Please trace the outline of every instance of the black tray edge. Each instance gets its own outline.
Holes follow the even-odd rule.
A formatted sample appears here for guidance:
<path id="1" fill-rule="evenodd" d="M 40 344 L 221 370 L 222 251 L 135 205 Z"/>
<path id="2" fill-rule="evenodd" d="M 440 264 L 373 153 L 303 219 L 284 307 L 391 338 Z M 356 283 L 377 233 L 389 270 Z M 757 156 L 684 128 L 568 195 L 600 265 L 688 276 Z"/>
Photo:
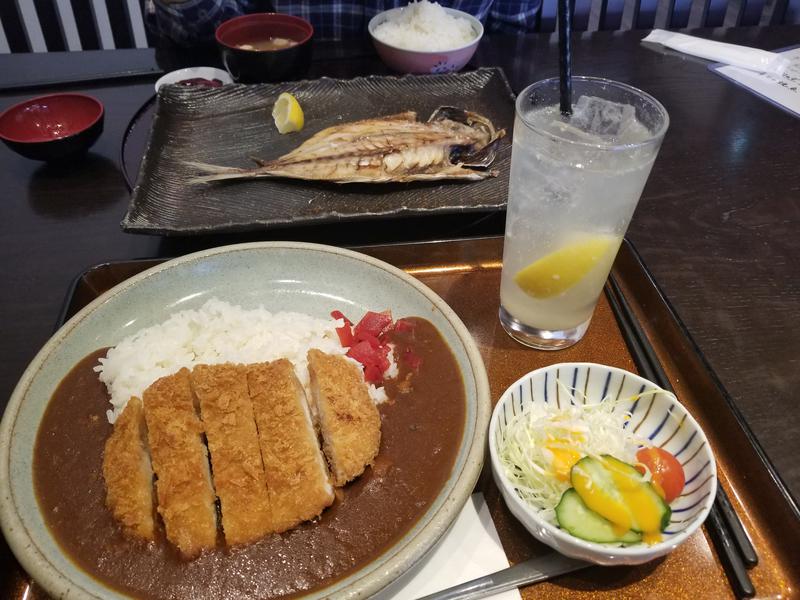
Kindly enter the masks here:
<path id="1" fill-rule="evenodd" d="M 726 403 L 729 409 L 756 453 L 765 469 L 797 520 L 800 521 L 800 507 L 797 500 L 792 494 L 746 421 L 744 416 L 727 390 L 714 371 L 706 357 L 690 333 L 688 329 L 644 262 L 643 258 L 634 245 L 629 239 L 625 238 L 622 242 L 627 245 L 637 263 L 642 269 L 648 281 L 653 287 L 666 308 L 670 316 L 677 325 L 679 329 L 700 361 L 711 381 Z"/>

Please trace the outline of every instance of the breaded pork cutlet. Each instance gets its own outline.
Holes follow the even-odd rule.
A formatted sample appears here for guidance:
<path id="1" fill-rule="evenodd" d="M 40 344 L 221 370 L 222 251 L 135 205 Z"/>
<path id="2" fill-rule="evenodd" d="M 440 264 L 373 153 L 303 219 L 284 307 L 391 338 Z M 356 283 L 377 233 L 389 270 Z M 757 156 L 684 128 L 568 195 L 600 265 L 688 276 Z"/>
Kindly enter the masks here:
<path id="1" fill-rule="evenodd" d="M 212 548 L 216 545 L 217 527 L 215 497 L 210 475 L 207 451 L 202 439 L 203 427 L 196 413 L 194 397 L 190 385 L 188 369 L 184 368 L 175 374 L 159 379 L 144 391 L 143 398 L 144 411 L 153 466 L 157 478 L 156 485 L 159 512 L 165 525 L 167 539 L 178 547 L 181 553 L 188 558 L 196 556 L 204 549 Z"/>
<path id="2" fill-rule="evenodd" d="M 146 442 L 146 430 L 141 399 L 132 396 L 117 420 L 112 433 L 106 442 L 103 457 L 103 474 L 107 489 L 106 504 L 126 532 L 134 536 L 148 540 L 154 540 L 154 515 L 153 472 Z"/>
<path id="3" fill-rule="evenodd" d="M 330 355 L 312 348 L 308 353 L 308 360 L 312 397 L 317 409 L 319 424 L 323 439 L 323 449 L 331 467 L 334 485 L 338 487 L 359 476 L 377 455 L 380 443 L 380 415 L 370 396 L 358 366 L 342 356 Z"/>
<path id="4" fill-rule="evenodd" d="M 242 364 L 196 365 L 191 376 L 192 386 L 198 398 L 212 464 L 214 483 L 221 508 L 223 530 L 227 545 L 242 544 L 258 540 L 272 531 L 272 526 L 267 488 L 252 404 L 248 392 L 246 368 Z"/>
<path id="5" fill-rule="evenodd" d="M 334 501 L 334 494 L 325 460 L 319 448 L 316 432 L 310 414 L 304 389 L 296 376 L 291 362 L 284 358 L 273 362 L 247 365 L 247 380 L 256 422 L 269 493 L 274 529 L 279 533 L 288 530 L 303 521 L 315 518 Z"/>

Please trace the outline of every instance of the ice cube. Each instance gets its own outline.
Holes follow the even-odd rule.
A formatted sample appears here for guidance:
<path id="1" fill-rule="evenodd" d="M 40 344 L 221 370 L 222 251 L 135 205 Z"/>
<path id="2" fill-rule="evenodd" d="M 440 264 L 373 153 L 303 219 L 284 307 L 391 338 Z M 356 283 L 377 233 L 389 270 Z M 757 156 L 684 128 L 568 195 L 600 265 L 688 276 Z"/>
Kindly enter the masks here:
<path id="1" fill-rule="evenodd" d="M 551 130 L 561 138 L 572 141 L 592 143 L 596 143 L 605 141 L 604 138 L 600 138 L 599 136 L 586 132 L 570 123 L 559 120 L 551 122 L 550 126 Z"/>
<path id="2" fill-rule="evenodd" d="M 602 136 L 619 137 L 636 122 L 635 108 L 630 105 L 622 104 L 591 96 L 581 96 L 574 107 L 573 114 L 570 120 L 570 124 L 586 133 Z"/>

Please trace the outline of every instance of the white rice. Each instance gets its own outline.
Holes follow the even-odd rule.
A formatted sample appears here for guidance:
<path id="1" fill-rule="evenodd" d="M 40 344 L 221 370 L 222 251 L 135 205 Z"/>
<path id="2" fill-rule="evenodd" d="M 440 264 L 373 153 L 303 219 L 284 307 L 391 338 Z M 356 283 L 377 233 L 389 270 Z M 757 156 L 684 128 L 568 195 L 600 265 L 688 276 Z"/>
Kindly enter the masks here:
<path id="1" fill-rule="evenodd" d="M 157 379 L 174 373 L 184 367 L 191 369 L 198 364 L 216 364 L 228 362 L 247 364 L 286 358 L 292 362 L 298 377 L 308 392 L 309 380 L 306 355 L 309 349 L 316 348 L 329 354 L 344 354 L 347 350 L 341 346 L 335 328 L 343 324 L 341 320 L 315 318 L 305 314 L 290 312 L 271 313 L 263 308 L 248 310 L 214 298 L 197 310 L 185 310 L 173 314 L 164 322 L 141 330 L 129 336 L 108 351 L 95 369 L 110 394 L 113 409 L 106 412 L 109 422 L 113 424 L 131 396 L 141 397 L 145 389 Z M 387 398 L 384 389 L 369 385 L 370 395 L 377 404 Z M 387 377 L 397 370 L 391 351 L 389 357 L 392 362 Z"/>
<path id="2" fill-rule="evenodd" d="M 373 33 L 377 39 L 389 45 L 403 49 L 428 52 L 449 50 L 464 46 L 476 38 L 476 33 L 467 19 L 449 14 L 437 3 L 422 0 L 418 2 L 413 2 L 376 27 Z"/>

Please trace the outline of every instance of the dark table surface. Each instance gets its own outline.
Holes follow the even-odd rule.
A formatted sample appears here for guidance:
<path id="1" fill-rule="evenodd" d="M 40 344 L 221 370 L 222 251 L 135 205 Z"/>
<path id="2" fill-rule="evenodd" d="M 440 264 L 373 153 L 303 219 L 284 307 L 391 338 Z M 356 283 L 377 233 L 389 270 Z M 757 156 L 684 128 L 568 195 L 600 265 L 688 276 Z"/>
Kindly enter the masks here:
<path id="1" fill-rule="evenodd" d="M 796 498 L 800 496 L 800 411 L 796 410 L 800 378 L 800 236 L 800 121 L 707 70 L 706 62 L 640 44 L 641 32 L 605 32 L 575 36 L 574 73 L 607 77 L 632 84 L 658 97 L 668 110 L 672 121 L 628 234 Z M 91 92 L 106 105 L 105 132 L 84 161 L 67 167 L 48 166 L 24 159 L 3 146 L 0 150 L 0 266 L 0 313 L 4 318 L 0 340 L 0 402 L 5 403 L 27 364 L 52 333 L 60 307 L 73 277 L 91 265 L 112 260 L 175 256 L 206 247 L 252 239 L 289 239 L 349 245 L 502 233 L 505 214 L 445 217 L 266 231 L 245 237 L 162 238 L 122 233 L 119 225 L 129 199 L 118 161 L 123 133 L 131 117 L 151 96 L 159 68 L 172 68 L 152 50 L 114 52 L 110 51 L 3 58 L 0 65 L 0 90 L 12 84 L 17 89 L 0 92 L 0 109 L 35 94 L 67 89 Z M 515 92 L 534 81 L 557 74 L 557 41 L 545 35 L 516 38 L 484 38 L 472 65 L 503 67 Z M 318 44 L 311 75 L 341 77 L 388 72 L 366 44 Z M 800 43 L 800 26 L 693 31 L 706 37 L 771 49 Z M 97 72 L 107 75 L 97 82 L 85 81 Z M 59 78 L 83 83 L 56 83 Z M 195 62 L 209 59 L 197 54 Z"/>

